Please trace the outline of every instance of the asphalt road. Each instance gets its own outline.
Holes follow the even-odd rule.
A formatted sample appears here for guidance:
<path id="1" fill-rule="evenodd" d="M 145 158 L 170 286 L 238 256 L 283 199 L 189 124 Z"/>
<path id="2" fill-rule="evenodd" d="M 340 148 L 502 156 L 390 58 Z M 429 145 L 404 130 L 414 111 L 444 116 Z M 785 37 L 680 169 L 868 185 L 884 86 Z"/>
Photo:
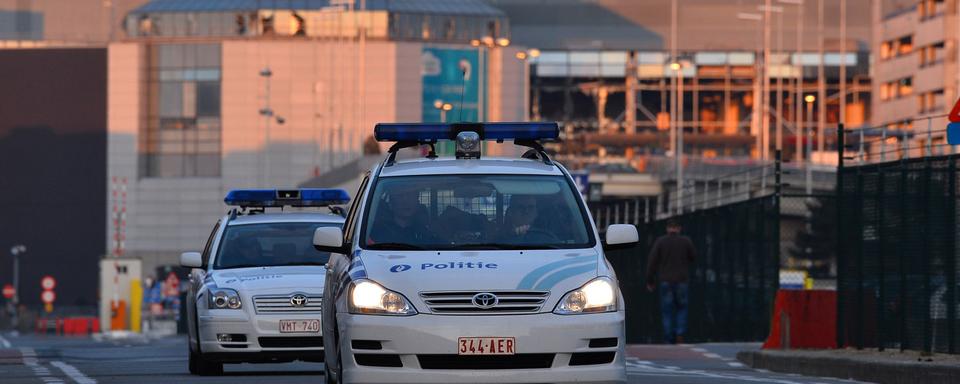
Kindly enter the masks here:
<path id="1" fill-rule="evenodd" d="M 323 365 L 316 363 L 226 365 L 224 377 L 203 377 L 193 376 L 187 373 L 186 340 L 182 337 L 169 337 L 154 339 L 139 337 L 116 338 L 86 337 L 79 338 L 48 336 L 1 334 L 0 339 L 0 382 L 7 384 L 41 383 L 45 384 L 150 383 L 322 383 Z M 745 367 L 733 359 L 737 351 L 759 347 L 755 344 L 700 344 L 675 346 L 655 345 L 634 345 L 628 347 L 628 374 L 631 383 L 762 383 L 791 384 L 852 383 L 852 381 L 821 378 L 813 378 L 758 371 Z"/>

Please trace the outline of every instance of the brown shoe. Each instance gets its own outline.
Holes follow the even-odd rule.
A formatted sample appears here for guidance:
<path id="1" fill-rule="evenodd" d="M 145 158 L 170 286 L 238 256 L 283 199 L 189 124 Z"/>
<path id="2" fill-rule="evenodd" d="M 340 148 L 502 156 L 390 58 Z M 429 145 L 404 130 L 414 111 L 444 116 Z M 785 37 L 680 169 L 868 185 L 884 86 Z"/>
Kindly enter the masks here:
<path id="1" fill-rule="evenodd" d="M 683 344 L 684 342 L 684 337 L 681 335 L 677 335 L 676 338 L 676 344 Z"/>

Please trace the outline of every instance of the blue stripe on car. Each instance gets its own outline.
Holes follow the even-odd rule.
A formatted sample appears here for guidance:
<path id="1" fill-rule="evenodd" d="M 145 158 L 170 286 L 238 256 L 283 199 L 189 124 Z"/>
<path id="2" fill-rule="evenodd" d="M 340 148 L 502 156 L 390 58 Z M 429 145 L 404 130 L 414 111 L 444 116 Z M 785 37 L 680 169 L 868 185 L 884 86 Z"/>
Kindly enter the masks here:
<path id="1" fill-rule="evenodd" d="M 595 271 L 598 265 L 594 262 L 589 264 L 574 266 L 556 272 L 546 277 L 538 283 L 534 289 L 537 290 L 550 290 L 558 283 L 568 278 L 588 272 L 592 270 Z"/>
<path id="2" fill-rule="evenodd" d="M 562 260 L 544 265 L 535 269 L 522 278 L 516 289 L 532 289 L 536 282 L 545 275 L 553 271 L 564 267 L 571 264 L 574 264 L 596 259 L 595 254 L 590 256 L 583 256 L 573 257 L 569 259 Z"/>

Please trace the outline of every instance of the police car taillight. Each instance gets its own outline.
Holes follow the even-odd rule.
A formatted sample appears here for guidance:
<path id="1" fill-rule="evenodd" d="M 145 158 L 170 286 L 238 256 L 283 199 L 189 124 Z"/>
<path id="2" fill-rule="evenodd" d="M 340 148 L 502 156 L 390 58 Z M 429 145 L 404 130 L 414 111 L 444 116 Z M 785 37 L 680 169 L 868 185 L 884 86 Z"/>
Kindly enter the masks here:
<path id="1" fill-rule="evenodd" d="M 270 207 L 320 207 L 347 204 L 350 199 L 349 194 L 343 189 L 298 189 L 288 190 L 266 189 L 244 189 L 242 190 L 231 190 L 224 199 L 225 203 L 230 206 L 265 208 Z"/>

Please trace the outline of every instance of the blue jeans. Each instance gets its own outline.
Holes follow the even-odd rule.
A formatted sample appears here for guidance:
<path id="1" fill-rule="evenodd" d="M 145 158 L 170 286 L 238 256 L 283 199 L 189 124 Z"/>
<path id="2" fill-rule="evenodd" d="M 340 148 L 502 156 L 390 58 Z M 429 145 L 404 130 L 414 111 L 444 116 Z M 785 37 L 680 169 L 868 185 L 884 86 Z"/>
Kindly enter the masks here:
<path id="1" fill-rule="evenodd" d="M 687 332 L 688 283 L 677 283 L 661 282 L 660 287 L 661 309 L 665 340 L 669 343 L 675 342 L 677 336 L 682 336 Z"/>

